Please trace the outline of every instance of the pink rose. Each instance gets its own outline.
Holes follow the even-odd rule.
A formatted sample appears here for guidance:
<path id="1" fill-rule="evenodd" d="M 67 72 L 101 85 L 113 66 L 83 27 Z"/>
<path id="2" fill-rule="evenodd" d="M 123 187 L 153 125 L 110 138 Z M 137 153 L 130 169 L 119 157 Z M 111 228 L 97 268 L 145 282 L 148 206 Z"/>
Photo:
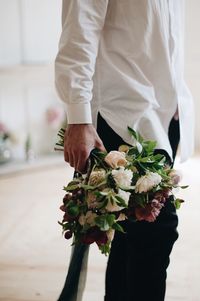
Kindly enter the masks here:
<path id="1" fill-rule="evenodd" d="M 178 184 L 181 180 L 182 179 L 182 175 L 180 171 L 174 170 L 173 170 L 169 173 L 169 177 L 170 175 L 172 185 L 178 185 Z"/>
<path id="2" fill-rule="evenodd" d="M 123 152 L 115 151 L 111 151 L 106 155 L 105 160 L 105 161 L 110 167 L 115 168 L 122 166 L 125 166 L 127 163 L 127 159 L 126 161 L 125 153 Z"/>

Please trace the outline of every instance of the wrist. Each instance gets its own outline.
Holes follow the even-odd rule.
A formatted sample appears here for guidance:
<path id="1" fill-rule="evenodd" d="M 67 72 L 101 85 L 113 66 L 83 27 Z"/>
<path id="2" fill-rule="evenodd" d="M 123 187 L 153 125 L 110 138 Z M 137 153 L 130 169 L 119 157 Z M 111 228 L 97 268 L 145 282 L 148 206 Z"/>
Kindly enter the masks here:
<path id="1" fill-rule="evenodd" d="M 80 127 L 89 127 L 94 126 L 90 123 L 82 123 L 78 124 L 68 124 L 67 128 L 68 126 L 68 128 L 72 128 L 75 127 L 73 128 L 77 127 L 75 128 Z"/>

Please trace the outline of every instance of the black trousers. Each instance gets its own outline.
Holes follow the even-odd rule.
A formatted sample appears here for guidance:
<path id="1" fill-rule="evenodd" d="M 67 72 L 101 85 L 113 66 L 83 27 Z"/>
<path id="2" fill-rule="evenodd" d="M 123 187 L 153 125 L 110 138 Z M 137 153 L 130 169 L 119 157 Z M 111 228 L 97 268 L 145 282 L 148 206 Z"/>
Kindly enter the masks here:
<path id="1" fill-rule="evenodd" d="M 137 222 L 132 222 L 128 221 L 122 222 L 126 233 L 125 235 L 116 231 L 112 244 L 107 266 L 106 277 L 106 284 L 105 301 L 163 301 L 165 296 L 166 282 L 166 270 L 169 264 L 169 257 L 174 243 L 178 237 L 177 228 L 178 220 L 175 209 L 173 204 L 168 200 L 165 207 L 161 211 L 160 215 L 154 223 L 150 223 L 145 221 Z M 108 151 L 118 149 L 118 146 L 125 143 L 108 125 L 100 115 L 98 117 L 98 126 L 97 131 L 105 146 Z M 175 156 L 179 140 L 179 126 L 178 122 L 172 119 L 169 129 L 169 137 L 173 150 L 173 156 Z"/>

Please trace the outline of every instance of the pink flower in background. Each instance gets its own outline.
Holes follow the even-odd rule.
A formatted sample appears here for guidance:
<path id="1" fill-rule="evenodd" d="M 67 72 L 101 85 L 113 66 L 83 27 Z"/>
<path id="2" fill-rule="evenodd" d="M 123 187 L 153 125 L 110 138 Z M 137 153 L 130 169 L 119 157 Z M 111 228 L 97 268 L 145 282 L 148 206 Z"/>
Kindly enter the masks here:
<path id="1" fill-rule="evenodd" d="M 6 133 L 7 131 L 7 129 L 4 123 L 2 122 L 0 122 L 0 133 Z"/>
<path id="2" fill-rule="evenodd" d="M 64 119 L 64 114 L 63 110 L 59 107 L 51 107 L 47 109 L 46 113 L 46 117 L 48 124 L 52 126 L 54 128 L 58 128 L 60 126 Z"/>

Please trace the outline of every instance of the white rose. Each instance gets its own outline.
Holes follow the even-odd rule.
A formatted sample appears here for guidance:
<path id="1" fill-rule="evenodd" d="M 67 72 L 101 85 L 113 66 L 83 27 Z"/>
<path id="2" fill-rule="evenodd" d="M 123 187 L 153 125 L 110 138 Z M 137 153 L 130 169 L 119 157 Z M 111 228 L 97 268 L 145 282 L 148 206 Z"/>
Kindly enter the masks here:
<path id="1" fill-rule="evenodd" d="M 117 184 L 123 186 L 127 187 L 131 185 L 131 183 L 133 175 L 132 171 L 124 168 L 125 167 L 121 167 L 117 170 L 112 170 L 112 175 Z"/>
<path id="2" fill-rule="evenodd" d="M 135 190 L 136 194 L 138 191 L 139 193 L 146 192 L 150 190 L 161 182 L 162 178 L 159 174 L 151 172 L 147 172 L 147 174 L 143 176 L 142 176 L 137 180 Z"/>
<path id="3" fill-rule="evenodd" d="M 125 166 L 127 163 L 127 159 L 126 161 L 125 153 L 123 152 L 115 151 L 111 151 L 106 155 L 105 159 L 104 159 L 107 164 L 113 168 L 116 168 L 121 166 Z"/>
<path id="4" fill-rule="evenodd" d="M 98 169 L 100 170 L 96 170 L 92 171 L 90 175 L 88 184 L 91 185 L 97 185 L 101 183 L 105 178 L 106 173 L 104 169 Z"/>
<path id="5" fill-rule="evenodd" d="M 129 192 L 127 192 L 123 190 L 119 189 L 118 194 L 125 202 L 127 206 L 128 204 L 131 193 Z"/>

